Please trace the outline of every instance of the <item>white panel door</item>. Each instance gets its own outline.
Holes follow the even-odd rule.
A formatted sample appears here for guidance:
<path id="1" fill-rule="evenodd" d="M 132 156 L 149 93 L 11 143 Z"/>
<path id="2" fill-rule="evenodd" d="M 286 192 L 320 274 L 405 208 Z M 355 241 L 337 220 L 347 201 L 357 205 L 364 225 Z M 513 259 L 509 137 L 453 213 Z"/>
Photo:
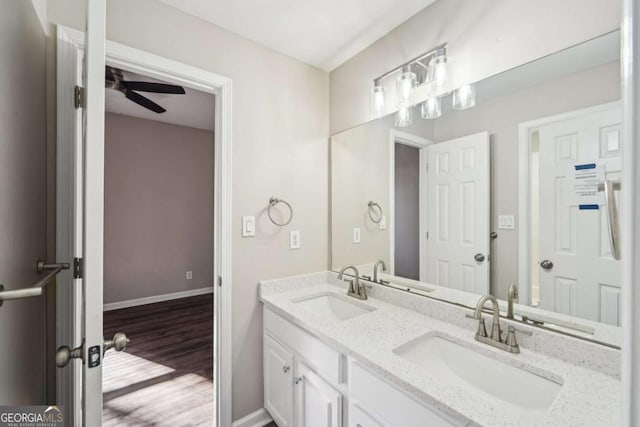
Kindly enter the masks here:
<path id="1" fill-rule="evenodd" d="M 307 365 L 302 362 L 298 362 L 296 369 L 296 405 L 295 409 L 297 422 L 296 427 L 340 427 L 342 423 L 342 395 L 330 385 L 311 370 Z"/>
<path id="2" fill-rule="evenodd" d="M 489 290 L 490 182 L 490 162 L 489 133 L 483 132 L 428 146 L 428 203 L 429 209 L 427 254 L 428 262 L 427 277 L 429 282 L 439 285 L 478 294 L 488 294 Z"/>
<path id="3" fill-rule="evenodd" d="M 293 426 L 294 383 L 293 380 L 293 354 L 282 346 L 268 335 L 264 334 L 264 349 L 263 353 L 264 361 L 264 401 L 265 407 L 279 427 L 289 427 Z"/>
<path id="4" fill-rule="evenodd" d="M 539 128 L 539 176 L 539 245 L 540 261 L 550 261 L 553 267 L 548 263 L 540 263 L 540 307 L 549 310 L 615 325 L 619 325 L 621 266 L 612 256 L 609 242 L 607 213 L 602 202 L 579 206 L 575 196 L 573 179 L 576 165 L 589 164 L 602 164 L 606 180 L 618 179 L 621 171 L 621 110 L 619 106 L 604 111 L 586 114 L 580 117 L 549 124 Z"/>

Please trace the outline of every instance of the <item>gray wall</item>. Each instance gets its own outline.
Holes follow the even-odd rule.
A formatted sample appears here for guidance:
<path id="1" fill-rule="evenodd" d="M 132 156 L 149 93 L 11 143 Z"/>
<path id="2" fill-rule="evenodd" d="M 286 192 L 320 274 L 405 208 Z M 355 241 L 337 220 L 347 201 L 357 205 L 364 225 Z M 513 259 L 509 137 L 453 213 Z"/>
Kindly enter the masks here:
<path id="1" fill-rule="evenodd" d="M 395 248 L 394 274 L 402 277 L 419 280 L 420 269 L 419 248 L 419 240 L 420 236 L 419 229 L 420 208 L 419 201 L 419 177 L 420 169 L 418 148 L 402 144 L 395 143 L 395 163 L 394 196 L 395 218 L 390 219 L 395 222 L 394 232 Z"/>
<path id="2" fill-rule="evenodd" d="M 453 88 L 482 79 L 611 31 L 621 26 L 620 1 L 604 0 L 540 0 L 536 1 L 514 0 L 479 1 L 475 0 L 439 0 L 422 11 L 331 72 L 331 133 L 333 134 L 365 122 L 369 119 L 369 92 L 374 78 L 432 48 L 444 42 L 448 43 L 449 66 Z"/>
<path id="3" fill-rule="evenodd" d="M 233 277 L 226 283 L 233 288 L 233 418 L 237 419 L 263 407 L 262 376 L 262 308 L 257 297 L 258 280 L 327 269 L 328 260 L 328 187 L 329 77 L 327 73 L 278 53 L 154 0 L 108 0 L 107 5 L 107 36 L 110 40 L 230 77 L 233 81 L 233 262 Z M 84 29 L 84 0 L 49 0 L 49 21 L 78 29 Z M 291 224 L 282 229 L 271 224 L 266 217 L 265 209 L 272 194 L 291 202 L 296 214 Z M 257 237 L 243 239 L 240 234 L 242 215 L 257 215 Z M 289 230 L 301 230 L 302 249 L 289 251 Z"/>
<path id="4" fill-rule="evenodd" d="M 214 153 L 213 132 L 115 114 L 107 113 L 105 127 L 105 253 L 104 302 L 109 303 L 213 286 L 213 203 Z M 193 278 L 186 281 L 186 271 L 192 271 Z"/>
<path id="5" fill-rule="evenodd" d="M 38 279 L 34 269 L 36 260 L 46 257 L 46 195 L 45 188 L 46 128 L 46 38 L 31 1 L 12 0 L 3 3 L 0 20 L 0 136 L 0 282 L 10 289 L 33 285 Z M 26 300 L 7 301 L 0 309 L 0 404 L 45 404 L 46 351 L 46 305 L 43 296 Z"/>
<path id="6" fill-rule="evenodd" d="M 389 267 L 390 246 L 389 227 L 393 219 L 390 210 L 390 170 L 391 131 L 394 127 L 394 116 L 388 116 L 382 119 L 369 122 L 331 137 L 331 216 L 332 222 L 331 233 L 331 245 L 332 249 L 331 266 L 333 270 L 338 270 L 343 266 L 351 264 L 360 266 L 360 273 L 370 274 L 375 260 L 384 260 Z M 413 126 L 401 129 L 402 132 L 425 138 L 431 139 L 433 122 L 421 119 L 418 114 L 414 114 Z M 382 230 L 368 218 L 367 201 L 374 201 L 379 203 L 387 219 L 387 228 Z M 352 234 L 354 226 L 361 229 L 361 244 L 353 244 Z"/>

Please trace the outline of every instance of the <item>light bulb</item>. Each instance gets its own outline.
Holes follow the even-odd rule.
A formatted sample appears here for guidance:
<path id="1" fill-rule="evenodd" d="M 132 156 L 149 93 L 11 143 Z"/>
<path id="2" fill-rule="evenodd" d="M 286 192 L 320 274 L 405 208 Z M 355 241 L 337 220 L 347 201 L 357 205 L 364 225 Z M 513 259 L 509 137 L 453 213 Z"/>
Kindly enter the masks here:
<path id="1" fill-rule="evenodd" d="M 470 108 L 476 106 L 476 91 L 475 84 L 469 84 L 460 87 L 453 92 L 453 96 L 452 107 L 457 110 L 462 110 Z"/>
<path id="2" fill-rule="evenodd" d="M 412 123 L 412 106 L 406 106 L 400 108 L 396 114 L 395 121 L 395 127 L 409 127 Z"/>
<path id="3" fill-rule="evenodd" d="M 385 110 L 385 94 L 384 87 L 379 83 L 381 82 L 377 82 L 371 92 L 370 103 L 370 112 L 373 117 L 379 117 L 383 115 Z"/>
<path id="4" fill-rule="evenodd" d="M 430 61 L 429 63 L 427 76 L 428 88 L 430 94 L 435 96 L 443 93 L 448 92 L 448 77 L 447 56 L 443 49 L 435 55 Z"/>
<path id="5" fill-rule="evenodd" d="M 441 98 L 429 98 L 421 104 L 421 117 L 425 119 L 434 119 L 441 116 L 442 113 L 441 108 Z"/>
<path id="6" fill-rule="evenodd" d="M 416 85 L 417 79 L 416 74 L 410 71 L 408 67 L 404 67 L 402 73 L 398 77 L 396 83 L 396 87 L 397 103 L 398 107 L 408 106 L 412 104 L 413 96 L 413 90 Z"/>

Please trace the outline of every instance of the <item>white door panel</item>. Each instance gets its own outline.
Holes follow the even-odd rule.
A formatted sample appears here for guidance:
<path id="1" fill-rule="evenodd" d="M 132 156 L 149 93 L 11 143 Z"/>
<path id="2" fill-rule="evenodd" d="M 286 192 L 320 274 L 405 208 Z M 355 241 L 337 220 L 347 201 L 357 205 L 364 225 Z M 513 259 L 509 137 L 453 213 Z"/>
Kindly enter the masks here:
<path id="1" fill-rule="evenodd" d="M 490 204 L 489 175 L 490 171 L 489 148 L 489 136 L 487 132 L 483 132 L 429 146 L 428 199 L 430 210 L 434 214 L 429 216 L 429 237 L 427 247 L 428 269 L 428 281 L 438 285 L 480 294 L 489 293 L 489 214 Z M 476 254 L 481 254 L 482 261 L 476 260 Z"/>
<path id="2" fill-rule="evenodd" d="M 293 354 L 286 349 L 265 333 L 264 338 L 264 399 L 265 407 L 279 427 L 291 427 L 293 424 L 293 404 L 294 400 L 293 377 L 293 365 L 294 363 Z"/>
<path id="3" fill-rule="evenodd" d="M 307 366 L 302 362 L 298 362 L 296 369 L 296 411 L 297 427 L 340 427 L 342 424 L 342 395 Z"/>
<path id="4" fill-rule="evenodd" d="M 540 307 L 561 313 L 616 325 L 619 324 L 619 301 L 621 277 L 620 262 L 613 259 L 609 242 L 607 213 L 602 204 L 596 209 L 585 206 L 580 208 L 574 196 L 573 179 L 576 164 L 597 163 L 605 168 L 605 179 L 618 179 L 621 171 L 620 144 L 621 111 L 619 107 L 543 126 L 538 130 L 540 143 L 539 204 L 540 233 L 539 240 L 540 260 L 550 260 L 554 267 L 547 269 L 540 267 Z"/>

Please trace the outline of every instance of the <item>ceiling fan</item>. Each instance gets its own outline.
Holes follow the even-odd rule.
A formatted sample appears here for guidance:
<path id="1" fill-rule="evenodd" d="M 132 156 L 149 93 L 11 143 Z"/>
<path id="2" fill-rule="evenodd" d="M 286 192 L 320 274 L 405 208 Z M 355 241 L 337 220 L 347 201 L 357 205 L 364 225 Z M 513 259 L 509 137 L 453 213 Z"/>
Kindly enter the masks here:
<path id="1" fill-rule="evenodd" d="M 109 89 L 114 89 L 124 94 L 126 98 L 156 113 L 162 113 L 167 110 L 148 98 L 136 92 L 147 92 L 171 94 L 185 94 L 184 88 L 180 86 L 162 83 L 135 81 L 125 81 L 122 70 L 112 67 L 106 65 L 105 76 L 105 87 Z"/>

